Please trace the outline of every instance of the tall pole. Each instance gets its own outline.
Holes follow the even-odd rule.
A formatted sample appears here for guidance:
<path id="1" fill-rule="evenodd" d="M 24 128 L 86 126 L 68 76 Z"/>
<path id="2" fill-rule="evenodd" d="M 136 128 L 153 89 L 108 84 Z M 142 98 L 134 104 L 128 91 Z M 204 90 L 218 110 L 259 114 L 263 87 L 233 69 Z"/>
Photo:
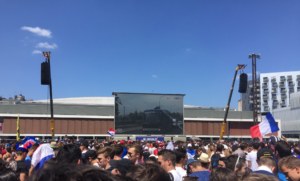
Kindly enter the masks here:
<path id="1" fill-rule="evenodd" d="M 54 139 L 55 133 L 55 125 L 53 113 L 53 104 L 52 87 L 51 71 L 50 60 L 50 51 L 48 52 L 43 52 L 43 54 L 46 59 L 46 61 L 49 65 L 49 84 L 50 100 L 50 109 L 51 115 L 50 126 L 52 139 Z"/>
<path id="2" fill-rule="evenodd" d="M 226 107 L 224 119 L 222 123 L 220 135 L 220 139 L 223 139 L 223 136 L 225 132 L 227 121 L 228 114 L 229 112 L 230 104 L 234 88 L 236 78 L 238 71 L 245 68 L 245 65 L 241 64 L 240 64 L 236 67 L 234 76 L 230 91 L 229 97 Z M 228 131 L 228 138 L 229 136 L 229 129 Z"/>
<path id="3" fill-rule="evenodd" d="M 252 88 L 253 92 L 252 90 L 253 96 L 253 123 L 256 124 L 258 123 L 258 113 L 257 106 L 258 108 L 257 101 L 257 97 L 258 99 L 257 95 L 258 91 L 257 93 L 257 76 L 256 71 L 257 73 L 256 68 L 256 59 L 259 59 L 260 57 L 260 55 L 256 54 L 250 54 L 249 57 L 250 58 L 252 59 Z"/>

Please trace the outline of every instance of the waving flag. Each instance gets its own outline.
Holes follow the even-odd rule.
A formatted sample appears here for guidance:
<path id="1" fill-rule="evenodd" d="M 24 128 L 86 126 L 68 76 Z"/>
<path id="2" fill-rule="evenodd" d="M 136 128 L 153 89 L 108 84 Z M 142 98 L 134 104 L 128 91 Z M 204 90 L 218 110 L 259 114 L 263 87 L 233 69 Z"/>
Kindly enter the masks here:
<path id="1" fill-rule="evenodd" d="M 45 144 L 41 144 L 36 150 L 33 154 L 31 162 L 31 164 L 35 169 L 36 170 L 42 168 L 46 161 L 54 157 L 54 152 L 50 145 L 51 144 L 46 143 Z"/>
<path id="2" fill-rule="evenodd" d="M 272 133 L 279 131 L 279 128 L 273 117 L 271 113 L 268 112 L 265 116 L 262 117 L 262 122 L 257 125 L 251 127 L 250 129 L 251 137 L 254 138 L 261 138 L 267 134 Z"/>
<path id="3" fill-rule="evenodd" d="M 17 150 L 24 151 L 28 151 L 28 149 L 32 147 L 34 144 L 38 143 L 38 142 L 35 137 L 31 136 L 28 136 L 24 138 L 17 146 Z"/>
<path id="4" fill-rule="evenodd" d="M 114 136 L 115 134 L 115 130 L 112 128 L 110 128 L 107 133 L 111 136 Z"/>

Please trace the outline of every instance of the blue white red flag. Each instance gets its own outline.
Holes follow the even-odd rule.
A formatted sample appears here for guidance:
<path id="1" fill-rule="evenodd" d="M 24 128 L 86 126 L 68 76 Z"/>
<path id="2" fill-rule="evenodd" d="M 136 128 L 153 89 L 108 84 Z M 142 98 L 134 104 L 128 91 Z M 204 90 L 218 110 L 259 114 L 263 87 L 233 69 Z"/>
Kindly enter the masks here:
<path id="1" fill-rule="evenodd" d="M 39 146 L 33 154 L 31 162 L 31 164 L 35 169 L 36 170 L 40 168 L 42 168 L 46 161 L 54 157 L 54 152 L 50 145 L 51 144 L 45 143 Z"/>
<path id="2" fill-rule="evenodd" d="M 38 142 L 35 137 L 31 136 L 28 136 L 24 138 L 19 144 L 17 148 L 17 150 L 25 151 L 29 151 L 27 150 L 32 147 L 34 144 L 38 143 Z"/>
<path id="3" fill-rule="evenodd" d="M 265 116 L 262 117 L 262 122 L 261 122 L 257 125 L 251 127 L 250 129 L 251 137 L 254 138 L 261 138 L 267 134 L 271 133 L 275 133 L 275 132 L 279 131 L 279 128 L 274 118 L 271 113 L 268 112 Z"/>
<path id="4" fill-rule="evenodd" d="M 115 134 L 115 130 L 112 128 L 110 128 L 107 133 L 108 134 L 111 136 L 114 136 Z"/>

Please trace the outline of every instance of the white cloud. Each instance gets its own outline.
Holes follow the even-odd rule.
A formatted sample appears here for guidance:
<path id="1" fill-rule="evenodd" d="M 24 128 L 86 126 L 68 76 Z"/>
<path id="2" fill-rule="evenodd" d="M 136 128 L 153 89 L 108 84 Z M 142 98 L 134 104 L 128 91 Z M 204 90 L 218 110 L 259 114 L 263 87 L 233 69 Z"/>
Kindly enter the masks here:
<path id="1" fill-rule="evenodd" d="M 153 78 L 155 79 L 159 77 L 155 74 L 153 74 L 152 77 Z"/>
<path id="2" fill-rule="evenodd" d="M 37 35 L 40 36 L 44 37 L 51 38 L 51 33 L 53 33 L 49 30 L 40 28 L 41 27 L 34 27 L 25 26 L 21 27 L 21 30 L 28 31 Z"/>
<path id="3" fill-rule="evenodd" d="M 57 47 L 57 45 L 55 43 L 51 44 L 50 44 L 47 42 L 41 42 L 37 44 L 36 47 L 37 48 L 53 49 L 56 49 Z"/>
<path id="4" fill-rule="evenodd" d="M 33 50 L 32 54 L 42 54 L 42 51 L 38 50 Z"/>

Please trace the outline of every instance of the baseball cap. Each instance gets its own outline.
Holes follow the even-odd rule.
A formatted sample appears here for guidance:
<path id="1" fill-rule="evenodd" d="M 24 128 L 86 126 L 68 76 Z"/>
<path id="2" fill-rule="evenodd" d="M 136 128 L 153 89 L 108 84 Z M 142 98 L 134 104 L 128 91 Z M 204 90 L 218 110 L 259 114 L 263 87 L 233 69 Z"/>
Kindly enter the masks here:
<path id="1" fill-rule="evenodd" d="M 266 157 L 274 159 L 273 158 L 274 154 L 273 153 L 269 148 L 263 148 L 259 150 L 258 149 L 257 156 L 257 160 L 258 160 L 262 157 Z"/>

